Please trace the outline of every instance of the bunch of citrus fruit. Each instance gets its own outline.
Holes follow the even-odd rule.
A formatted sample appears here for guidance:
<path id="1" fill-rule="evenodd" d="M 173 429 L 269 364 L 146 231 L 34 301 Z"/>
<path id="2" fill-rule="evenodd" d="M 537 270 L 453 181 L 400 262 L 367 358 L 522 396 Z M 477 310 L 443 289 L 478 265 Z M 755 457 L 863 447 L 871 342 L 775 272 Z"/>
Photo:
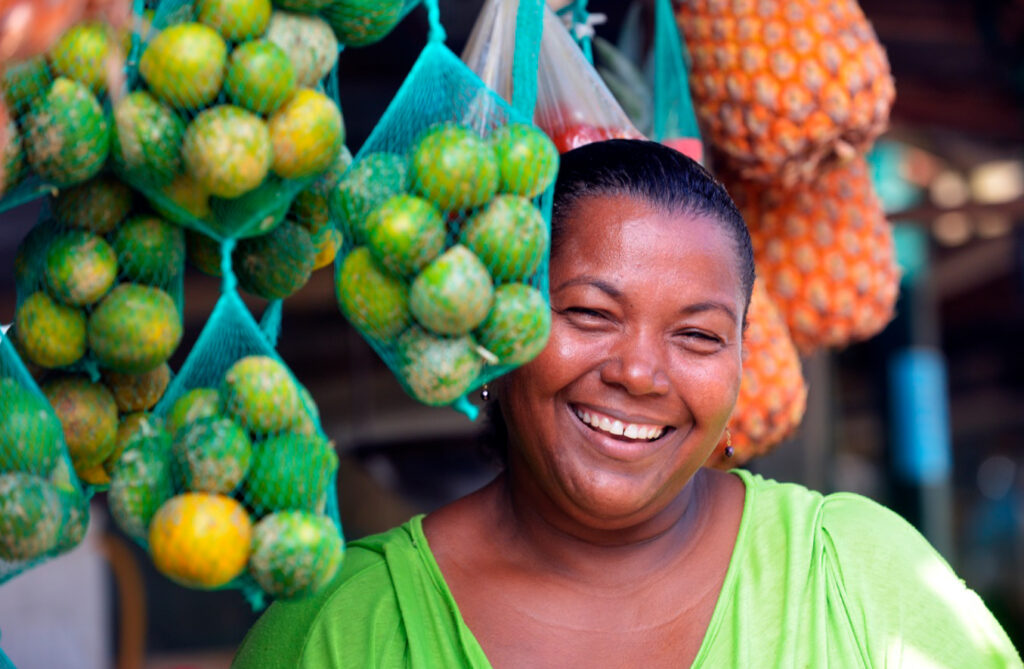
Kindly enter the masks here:
<path id="1" fill-rule="evenodd" d="M 369 153 L 354 163 L 332 192 L 330 206 L 341 226 L 347 253 L 337 265 L 336 294 L 342 312 L 380 351 L 414 397 L 429 405 L 446 405 L 465 395 L 487 366 L 515 366 L 530 360 L 545 346 L 551 316 L 544 296 L 536 287 L 548 251 L 549 233 L 544 217 L 533 201 L 551 185 L 557 168 L 557 153 L 547 136 L 530 125 L 512 123 L 497 128 L 484 137 L 472 129 L 450 122 L 427 127 L 405 155 L 382 152 Z"/>
<path id="2" fill-rule="evenodd" d="M 270 595 L 281 598 L 304 596 L 316 590 L 335 574 L 344 551 L 341 535 L 324 510 L 338 462 L 332 445 L 317 428 L 316 409 L 307 391 L 276 358 L 254 354 L 235 361 L 224 374 L 218 387 L 196 387 L 179 396 L 162 417 L 149 417 L 134 434 L 112 472 L 108 499 L 114 519 L 126 533 L 147 544 L 156 568 L 172 579 L 189 587 L 212 588 L 223 586 L 247 573 Z"/>
<path id="3" fill-rule="evenodd" d="M 152 34 L 143 48 L 137 69 L 143 86 L 114 105 L 113 164 L 123 177 L 145 193 L 160 213 L 178 223 L 199 227 L 218 236 L 251 236 L 269 232 L 280 222 L 296 192 L 332 166 L 343 146 L 345 131 L 340 107 L 318 87 L 337 62 L 339 44 L 329 24 L 321 15 L 272 8 L 269 0 L 198 0 L 171 16 L 158 17 L 162 28 Z"/>

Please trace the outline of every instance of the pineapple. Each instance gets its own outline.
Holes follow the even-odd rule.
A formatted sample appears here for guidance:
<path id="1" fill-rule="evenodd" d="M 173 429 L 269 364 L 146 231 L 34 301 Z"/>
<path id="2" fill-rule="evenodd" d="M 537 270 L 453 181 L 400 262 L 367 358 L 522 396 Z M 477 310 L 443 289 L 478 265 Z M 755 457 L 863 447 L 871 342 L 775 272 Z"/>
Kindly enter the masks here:
<path id="1" fill-rule="evenodd" d="M 806 406 L 807 391 L 796 350 L 778 311 L 765 289 L 763 281 L 759 279 L 755 283 L 747 316 L 748 322 L 743 341 L 743 373 L 737 403 L 728 424 L 734 453 L 732 457 L 725 457 L 726 437 L 719 443 L 707 464 L 714 467 L 725 468 L 741 465 L 754 457 L 765 453 L 789 436 L 801 422 Z"/>
<path id="2" fill-rule="evenodd" d="M 750 229 L 758 275 L 764 278 L 766 289 L 781 312 L 799 352 L 806 355 L 821 347 L 840 347 L 876 335 L 891 321 L 898 291 L 900 274 L 895 255 L 893 236 L 871 182 L 866 161 L 857 158 L 822 175 L 813 182 L 788 188 L 742 181 L 728 182 L 729 189 Z"/>
<path id="3" fill-rule="evenodd" d="M 822 165 L 837 158 L 845 160 L 866 149 L 885 128 L 895 92 L 887 57 L 868 21 L 854 0 L 682 0 L 677 9 L 677 20 L 684 33 L 692 63 L 691 88 L 698 116 L 705 128 L 707 140 L 728 167 L 746 179 L 787 183 L 809 180 Z"/>

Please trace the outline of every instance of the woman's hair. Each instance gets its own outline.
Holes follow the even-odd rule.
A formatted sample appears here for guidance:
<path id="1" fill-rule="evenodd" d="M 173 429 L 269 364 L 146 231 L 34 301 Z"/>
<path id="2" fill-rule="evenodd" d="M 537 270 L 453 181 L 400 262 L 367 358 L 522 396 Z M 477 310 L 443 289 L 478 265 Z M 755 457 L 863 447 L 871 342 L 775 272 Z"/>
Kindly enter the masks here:
<path id="1" fill-rule="evenodd" d="M 702 217 L 722 227 L 733 240 L 744 299 L 744 323 L 755 275 L 751 240 L 742 216 L 723 186 L 701 165 L 679 152 L 656 142 L 617 139 L 587 144 L 562 155 L 554 193 L 551 227 L 551 257 L 555 256 L 564 235 L 566 223 L 579 203 L 586 198 L 608 196 L 627 196 L 667 213 Z M 488 423 L 484 437 L 485 451 L 501 464 L 507 464 L 508 446 L 508 430 L 498 402 L 492 401 L 486 408 Z"/>
<path id="2" fill-rule="evenodd" d="M 697 162 L 677 151 L 661 144 L 649 141 L 615 139 L 585 145 L 562 155 L 555 188 L 551 225 L 551 256 L 555 255 L 563 235 L 565 224 L 580 201 L 592 197 L 626 195 L 667 213 L 703 217 L 722 227 L 734 242 L 745 307 L 749 302 L 755 274 L 751 240 L 742 216 L 723 186 Z"/>

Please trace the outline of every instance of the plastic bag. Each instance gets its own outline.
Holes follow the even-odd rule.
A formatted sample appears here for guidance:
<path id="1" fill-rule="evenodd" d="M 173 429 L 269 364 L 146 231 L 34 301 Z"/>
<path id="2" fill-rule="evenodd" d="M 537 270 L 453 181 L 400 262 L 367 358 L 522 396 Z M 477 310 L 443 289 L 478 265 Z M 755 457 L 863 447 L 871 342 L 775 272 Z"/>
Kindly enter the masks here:
<path id="1" fill-rule="evenodd" d="M 115 105 L 112 159 L 116 172 L 142 192 L 161 215 L 175 222 L 192 227 L 218 239 L 253 236 L 269 232 L 282 221 L 295 195 L 332 165 L 344 142 L 344 124 L 334 87 L 324 89 L 338 58 L 339 45 L 331 28 L 321 16 L 269 8 L 269 4 L 251 3 L 241 11 L 231 10 L 227 3 L 195 3 L 185 0 L 163 0 L 155 12 L 153 29 L 140 49 L 137 69 L 130 74 L 133 92 Z"/>
<path id="2" fill-rule="evenodd" d="M 182 338 L 182 302 L 185 247 L 183 229 L 149 213 L 138 213 L 131 189 L 112 176 L 104 174 L 80 185 L 62 191 L 46 205 L 41 219 L 20 244 L 15 262 L 18 297 L 13 335 L 25 360 L 36 366 L 42 389 L 64 425 L 67 443 L 77 476 L 91 485 L 104 486 L 123 443 L 123 423 L 137 421 L 133 415 L 153 408 L 167 387 L 172 373 L 167 363 Z"/>
<path id="3" fill-rule="evenodd" d="M 545 5 L 543 9 L 543 30 L 540 42 L 535 123 L 546 132 L 561 153 L 591 142 L 615 138 L 643 138 L 624 112 L 556 14 Z M 492 89 L 509 101 L 514 95 L 512 65 L 509 55 L 516 42 L 515 21 L 508 20 L 508 15 L 515 12 L 516 3 L 488 0 L 479 17 L 462 56 L 463 60 Z"/>
<path id="4" fill-rule="evenodd" d="M 19 357 L 10 338 L 0 333 L 0 584 L 49 558 L 69 550 L 81 542 L 89 521 L 88 503 L 71 465 L 60 422 Z"/>
<path id="5" fill-rule="evenodd" d="M 117 31 L 102 22 L 84 21 L 73 26 L 64 33 L 46 54 L 8 65 L 2 75 L 3 103 L 0 119 L 0 212 L 56 190 L 83 182 L 97 175 L 104 166 L 109 153 L 111 128 L 108 106 L 111 93 L 118 94 L 124 83 L 124 61 L 131 48 L 131 32 Z"/>
<path id="6" fill-rule="evenodd" d="M 557 168 L 557 153 L 547 138 L 485 85 L 445 45 L 436 0 L 427 0 L 432 35 L 402 87 L 332 195 L 331 206 L 342 225 L 344 246 L 336 261 L 336 291 L 341 311 L 371 344 L 413 397 L 429 405 L 455 405 L 473 417 L 477 409 L 465 399 L 470 390 L 534 357 L 546 342 L 550 321 L 547 293 L 550 191 Z M 533 0 L 532 15 L 538 17 L 539 0 Z M 531 71 L 528 62 L 522 69 L 528 78 Z M 532 98 L 520 102 L 532 109 Z"/>
<path id="7" fill-rule="evenodd" d="M 239 298 L 230 266 L 231 241 L 227 241 L 223 260 L 224 290 L 208 322 L 154 414 L 156 419 L 147 432 L 131 443 L 113 471 L 108 501 L 117 524 L 148 550 L 156 568 L 177 583 L 199 589 L 241 588 L 256 608 L 266 595 L 276 598 L 296 598 L 310 595 L 333 578 L 342 561 L 344 546 L 338 515 L 335 482 L 338 461 L 332 444 L 324 435 L 313 399 L 276 354 L 270 341 Z"/>

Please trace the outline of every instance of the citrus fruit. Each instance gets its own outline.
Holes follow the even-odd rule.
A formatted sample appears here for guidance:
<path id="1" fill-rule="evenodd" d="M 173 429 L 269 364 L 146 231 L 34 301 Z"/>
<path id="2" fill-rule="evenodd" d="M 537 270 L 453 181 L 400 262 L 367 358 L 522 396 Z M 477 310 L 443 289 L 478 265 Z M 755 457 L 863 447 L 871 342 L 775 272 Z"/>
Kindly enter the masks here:
<path id="1" fill-rule="evenodd" d="M 210 203 L 210 194 L 198 181 L 186 174 L 180 174 L 160 190 L 160 194 L 149 199 L 150 203 L 155 211 L 163 218 L 181 225 L 191 225 L 196 221 L 209 224 L 212 217 L 212 211 Z"/>
<path id="2" fill-rule="evenodd" d="M 366 243 L 368 227 L 367 221 L 372 211 L 393 196 L 404 193 L 407 187 L 408 171 L 406 160 L 402 156 L 382 152 L 369 154 L 353 165 L 339 181 L 329 196 L 329 207 L 332 215 L 338 220 L 343 234 L 355 244 Z"/>
<path id="3" fill-rule="evenodd" d="M 291 61 L 286 53 L 270 40 L 255 40 L 240 45 L 231 52 L 224 87 L 232 102 L 251 111 L 263 114 L 274 112 L 291 97 L 295 90 L 295 71 Z"/>
<path id="4" fill-rule="evenodd" d="M 375 43 L 390 33 L 401 17 L 404 0 L 335 0 L 324 9 L 323 14 L 340 42 L 346 46 L 364 46 Z"/>
<path id="5" fill-rule="evenodd" d="M 122 276 L 130 281 L 158 286 L 169 286 L 173 279 L 182 272 L 185 258 L 185 236 L 182 228 L 154 216 L 136 216 L 124 221 L 117 229 L 111 238 L 111 244 L 117 256 L 118 265 Z"/>
<path id="6" fill-rule="evenodd" d="M 414 280 L 410 292 L 410 310 L 419 323 L 437 334 L 460 335 L 468 333 L 485 319 L 493 303 L 494 290 L 492 280 L 485 266 L 475 254 L 464 246 L 455 245 L 427 266 Z"/>
<path id="7" fill-rule="evenodd" d="M 0 473 L 15 471 L 44 475 L 52 469 L 63 452 L 63 434 L 61 424 L 43 397 L 16 382 L 11 378 L 2 378 L 0 382 L 0 407 L 4 408 L 0 416 Z"/>
<path id="8" fill-rule="evenodd" d="M 314 237 L 324 229 L 332 226 L 329 208 L 329 200 L 330 196 L 352 162 L 352 156 L 348 148 L 342 145 L 331 165 L 314 183 L 300 191 L 293 200 L 289 213 L 292 218 L 304 226 Z"/>
<path id="9" fill-rule="evenodd" d="M 333 263 L 343 243 L 343 239 L 341 233 L 335 228 L 329 227 L 321 230 L 312 237 L 313 244 L 316 251 L 313 264 L 313 271 L 323 268 Z"/>
<path id="10" fill-rule="evenodd" d="M 301 397 L 297 385 L 288 369 L 280 362 L 268 356 L 252 355 L 238 360 L 227 370 L 220 390 L 226 412 L 239 420 L 240 424 L 255 433 L 272 433 L 282 431 L 300 423 L 305 415 Z"/>
<path id="11" fill-rule="evenodd" d="M 78 375 L 66 375 L 46 381 L 41 388 L 61 423 L 67 448 L 76 470 L 80 472 L 101 464 L 115 448 L 118 423 L 118 412 L 115 400 L 108 388 L 101 383 L 90 381 L 87 377 Z"/>
<path id="12" fill-rule="evenodd" d="M 186 249 L 186 257 L 191 264 L 202 272 L 210 276 L 218 277 L 222 275 L 221 264 L 221 247 L 220 242 L 200 232 L 190 229 L 185 231 Z"/>
<path id="13" fill-rule="evenodd" d="M 221 415 L 221 401 L 219 392 L 213 388 L 194 388 L 177 398 L 167 414 L 165 424 L 167 430 L 173 437 L 180 430 L 186 426 L 201 419 L 215 417 Z"/>
<path id="14" fill-rule="evenodd" d="M 319 12 L 332 4 L 336 0 L 275 0 L 275 5 L 283 9 L 296 12 L 307 13 L 312 13 Z"/>
<path id="15" fill-rule="evenodd" d="M 397 195 L 389 199 L 372 211 L 366 223 L 367 233 L 367 245 L 375 259 L 384 267 L 401 276 L 414 275 L 434 259 L 443 250 L 447 233 L 445 223 L 436 207 L 425 199 L 409 195 Z"/>
<path id="16" fill-rule="evenodd" d="M 73 26 L 65 32 L 51 49 L 48 55 L 52 71 L 55 76 L 63 76 L 79 82 L 90 88 L 97 95 L 103 94 L 107 87 L 108 60 L 114 45 L 107 28 L 104 24 L 96 22 L 84 22 Z"/>
<path id="17" fill-rule="evenodd" d="M 185 123 L 175 111 L 145 91 L 136 91 L 126 96 L 116 103 L 113 109 L 113 119 L 111 149 L 112 164 L 119 173 L 132 182 L 154 187 L 163 187 L 170 183 L 182 169 L 180 149 L 185 131 Z"/>
<path id="18" fill-rule="evenodd" d="M 499 179 L 499 191 L 532 199 L 545 191 L 555 179 L 558 167 L 558 152 L 551 140 L 540 130 L 530 125 L 518 123 L 512 123 L 499 128 L 488 138 L 497 156 Z"/>
<path id="19" fill-rule="evenodd" d="M 64 305 L 54 300 L 43 291 L 30 294 L 16 310 L 15 321 L 19 342 L 29 360 L 42 367 L 50 369 L 71 365 L 83 357 L 86 350 L 86 315 L 82 310 Z"/>
<path id="20" fill-rule="evenodd" d="M 84 538 L 88 528 L 90 519 L 88 499 L 77 491 L 66 491 L 58 490 L 57 495 L 62 522 L 59 530 L 54 552 L 58 554 L 65 552 L 79 545 Z"/>
<path id="21" fill-rule="evenodd" d="M 197 20 L 215 29 L 228 42 L 242 42 L 256 38 L 265 32 L 269 23 L 272 8 L 270 0 L 197 0 L 195 7 Z"/>
<path id="22" fill-rule="evenodd" d="M 17 472 L 0 474 L 0 559 L 10 561 L 31 559 L 49 552 L 56 546 L 63 518 L 62 508 L 57 491 L 43 479 L 30 474 Z"/>
<path id="23" fill-rule="evenodd" d="M 479 344 L 498 357 L 501 365 L 520 365 L 534 358 L 545 347 L 550 329 L 550 308 L 541 291 L 521 283 L 510 283 L 496 287 L 494 303 L 484 322 L 479 325 L 474 334 Z"/>
<path id="24" fill-rule="evenodd" d="M 478 255 L 496 281 L 519 281 L 534 274 L 547 254 L 549 242 L 548 226 L 540 212 L 530 201 L 521 197 L 509 195 L 499 195 L 469 219 L 461 234 L 462 243 Z"/>
<path id="25" fill-rule="evenodd" d="M 214 217 L 207 227 L 214 236 L 241 238 L 262 235 L 272 230 L 285 219 L 295 190 L 282 184 L 282 180 L 271 173 L 265 181 L 255 188 L 236 198 L 211 197 L 210 202 Z"/>
<path id="26" fill-rule="evenodd" d="M 171 498 L 158 509 L 150 521 L 148 533 L 150 554 L 157 569 L 167 577 L 185 586 L 197 588 L 215 588 L 225 585 L 243 572 L 249 556 L 252 531 L 252 523 L 244 508 L 235 500 L 222 495 L 205 493 L 186 493 Z"/>
<path id="27" fill-rule="evenodd" d="M 196 109 L 209 104 L 217 97 L 224 79 L 227 56 L 227 43 L 215 29 L 201 23 L 190 22 L 169 26 L 156 35 L 145 48 L 139 62 L 139 72 L 153 95 L 175 108 Z"/>
<path id="28" fill-rule="evenodd" d="M 93 486 L 107 486 L 110 482 L 110 478 L 108 473 L 102 463 L 91 465 L 85 465 L 74 461 L 74 466 L 76 474 L 82 483 Z"/>
<path id="29" fill-rule="evenodd" d="M 165 362 L 177 347 L 182 335 L 182 327 L 178 310 L 171 296 L 158 288 L 130 283 L 122 283 L 113 289 L 94 309 L 88 318 L 88 343 L 97 361 L 103 366 L 117 372 L 138 374 L 150 371 Z"/>
<path id="30" fill-rule="evenodd" d="M 335 102 L 322 93 L 309 89 L 300 89 L 269 118 L 267 123 L 273 148 L 273 171 L 279 176 L 286 179 L 297 179 L 319 174 L 331 166 L 344 142 L 344 125 L 340 110 Z"/>
<path id="31" fill-rule="evenodd" d="M 5 68 L 2 76 L 4 97 L 12 117 L 20 117 L 27 113 L 32 103 L 45 95 L 52 81 L 52 77 L 45 56 L 38 56 L 33 58 L 19 62 L 11 62 L 5 63 Z"/>
<path id="32" fill-rule="evenodd" d="M 444 337 L 434 335 L 418 327 L 412 327 L 398 338 L 397 349 L 399 356 L 401 378 L 413 397 L 426 404 L 434 406 L 443 406 L 451 403 L 466 393 L 482 370 L 482 360 L 476 350 L 476 344 L 470 336 Z"/>
<path id="33" fill-rule="evenodd" d="M 115 521 L 124 532 L 136 540 L 146 540 L 150 520 L 156 512 L 173 494 L 173 485 L 170 456 L 170 440 L 165 431 L 157 428 L 153 435 L 132 440 L 110 470 L 111 483 L 107 495 L 108 506 Z"/>
<path id="34" fill-rule="evenodd" d="M 275 10 L 272 14 L 268 28 L 265 36 L 284 50 L 288 55 L 295 69 L 297 87 L 315 87 L 331 70 L 337 61 L 339 50 L 338 42 L 331 28 L 324 19 L 318 16 Z"/>
<path id="35" fill-rule="evenodd" d="M 283 299 L 295 293 L 307 283 L 311 275 L 317 252 L 308 231 L 297 223 L 287 220 L 265 235 L 241 240 L 233 258 L 239 284 L 245 291 L 268 300 Z"/>
<path id="36" fill-rule="evenodd" d="M 336 296 L 340 309 L 349 321 L 363 334 L 376 340 L 388 340 L 402 332 L 411 322 L 408 301 L 408 288 L 404 281 L 378 265 L 366 247 L 357 247 L 351 251 L 340 265 L 336 278 Z"/>
<path id="37" fill-rule="evenodd" d="M 322 510 L 330 484 L 338 465 L 338 460 L 331 442 L 318 435 L 304 435 L 287 432 L 253 443 L 253 456 L 249 475 L 244 482 L 243 497 L 257 515 L 288 509 L 298 509 L 318 512 Z"/>
<path id="38" fill-rule="evenodd" d="M 494 148 L 470 129 L 450 124 L 443 124 L 430 128 L 413 148 L 411 163 L 413 185 L 417 193 L 435 203 L 441 210 L 460 210 L 482 205 L 493 197 L 498 187 L 498 168 Z"/>
<path id="39" fill-rule="evenodd" d="M 24 175 L 24 151 L 20 131 L 12 117 L 7 124 L 7 136 L 6 143 L 0 150 L 0 196 L 19 183 Z"/>
<path id="40" fill-rule="evenodd" d="M 35 103 L 25 118 L 23 139 L 28 163 L 40 177 L 58 186 L 66 186 L 84 181 L 96 175 L 102 168 L 108 156 L 110 143 L 110 122 L 93 93 L 84 85 L 62 76 L 55 80 L 46 95 Z"/>
<path id="41" fill-rule="evenodd" d="M 115 441 L 115 448 L 101 465 L 109 477 L 120 458 L 127 449 L 142 440 L 152 439 L 165 435 L 161 419 L 144 411 L 136 411 L 123 416 L 118 426 Z"/>
<path id="42" fill-rule="evenodd" d="M 149 371 L 141 374 L 124 374 L 108 370 L 103 371 L 103 380 L 113 394 L 119 410 L 125 413 L 146 411 L 154 407 L 161 398 L 169 385 L 171 374 L 170 368 L 166 362 Z"/>
<path id="43" fill-rule="evenodd" d="M 174 457 L 183 479 L 184 487 L 191 491 L 229 494 L 241 483 L 248 471 L 252 454 L 252 447 L 247 434 L 233 419 L 225 417 L 213 417 L 192 422 L 174 435 Z"/>
<path id="44" fill-rule="evenodd" d="M 182 156 L 188 173 L 210 194 L 225 198 L 235 198 L 257 187 L 266 177 L 273 158 L 270 137 L 267 127 L 260 117 L 239 107 L 228 105 L 221 105 L 202 111 L 186 129 L 182 146 Z"/>
<path id="45" fill-rule="evenodd" d="M 53 202 L 55 218 L 63 225 L 91 231 L 98 234 L 104 235 L 112 231 L 128 214 L 132 206 L 132 193 L 130 188 L 120 181 L 108 176 L 100 175 L 83 183 L 60 190 Z"/>
<path id="46" fill-rule="evenodd" d="M 318 591 L 334 577 L 342 563 L 344 555 L 344 543 L 337 528 L 327 516 L 302 511 L 282 511 L 265 516 L 254 526 L 252 552 L 249 563 L 249 572 L 264 591 L 276 598 L 297 599 L 311 595 Z"/>
<path id="47" fill-rule="evenodd" d="M 44 286 L 45 257 L 51 240 L 63 232 L 62 227 L 51 220 L 44 219 L 31 228 L 19 244 L 14 259 L 14 270 L 16 287 L 20 293 L 27 293 Z"/>
<path id="48" fill-rule="evenodd" d="M 44 277 L 48 288 L 57 299 L 70 306 L 86 306 L 94 303 L 109 291 L 117 277 L 117 255 L 111 247 L 101 236 L 82 230 L 74 230 L 62 234 L 52 241 L 46 255 Z"/>

